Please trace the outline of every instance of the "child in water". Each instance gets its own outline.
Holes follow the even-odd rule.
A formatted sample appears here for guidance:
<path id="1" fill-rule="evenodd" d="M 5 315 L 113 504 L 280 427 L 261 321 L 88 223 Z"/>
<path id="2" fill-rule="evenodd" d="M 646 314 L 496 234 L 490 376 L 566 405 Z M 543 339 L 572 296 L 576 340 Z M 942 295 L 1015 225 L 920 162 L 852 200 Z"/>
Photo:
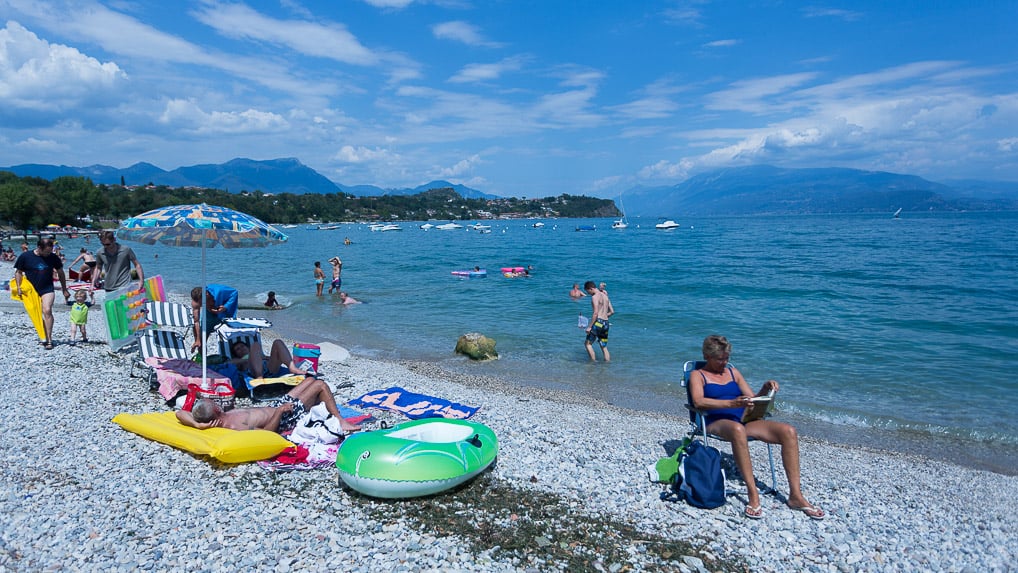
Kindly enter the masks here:
<path id="1" fill-rule="evenodd" d="M 70 312 L 71 332 L 71 343 L 74 344 L 77 333 L 80 329 L 83 344 L 88 342 L 86 329 L 89 307 L 94 304 L 94 295 L 91 290 L 79 289 L 74 292 L 74 302 L 68 301 L 71 306 Z"/>
<path id="2" fill-rule="evenodd" d="M 277 300 L 274 291 L 269 291 L 267 299 L 263 305 L 271 309 L 279 309 L 283 307 Z"/>

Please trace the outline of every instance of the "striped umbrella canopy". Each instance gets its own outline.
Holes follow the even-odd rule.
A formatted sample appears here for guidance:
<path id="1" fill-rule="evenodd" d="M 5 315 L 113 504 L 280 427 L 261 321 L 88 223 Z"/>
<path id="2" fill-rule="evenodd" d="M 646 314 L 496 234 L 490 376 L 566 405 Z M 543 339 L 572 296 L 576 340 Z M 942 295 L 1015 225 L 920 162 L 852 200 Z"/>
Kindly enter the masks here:
<path id="1" fill-rule="evenodd" d="M 155 209 L 122 221 L 117 232 L 117 238 L 149 244 L 201 247 L 202 255 L 202 286 L 204 291 L 207 284 L 206 275 L 206 249 L 218 244 L 226 248 L 262 247 L 287 241 L 288 237 L 273 226 L 245 213 L 223 207 L 203 204 L 169 206 Z M 206 380 L 207 341 L 202 341 L 203 388 Z M 206 305 L 202 303 L 201 318 L 201 333 L 206 332 Z"/>

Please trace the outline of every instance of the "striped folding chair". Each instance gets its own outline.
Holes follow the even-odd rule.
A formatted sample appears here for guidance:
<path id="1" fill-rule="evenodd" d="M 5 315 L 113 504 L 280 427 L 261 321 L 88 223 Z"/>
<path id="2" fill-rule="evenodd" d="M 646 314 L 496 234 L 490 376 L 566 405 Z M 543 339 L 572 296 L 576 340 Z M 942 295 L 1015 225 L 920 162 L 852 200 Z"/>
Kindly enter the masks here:
<path id="1" fill-rule="evenodd" d="M 190 307 L 178 303 L 160 302 L 149 302 L 144 305 L 150 326 L 138 332 L 139 357 L 132 364 L 130 376 L 149 378 L 150 387 L 157 387 L 154 370 L 145 361 L 149 357 L 190 359 L 190 350 L 185 342 L 185 338 L 194 326 Z M 136 368 L 143 374 L 135 374 Z"/>

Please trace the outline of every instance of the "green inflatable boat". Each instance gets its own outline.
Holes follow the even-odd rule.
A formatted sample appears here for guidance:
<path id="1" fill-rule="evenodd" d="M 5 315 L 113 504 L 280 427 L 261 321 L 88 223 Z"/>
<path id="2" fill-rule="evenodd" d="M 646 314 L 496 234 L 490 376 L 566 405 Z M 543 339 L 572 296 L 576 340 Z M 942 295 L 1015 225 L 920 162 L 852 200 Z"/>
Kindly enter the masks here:
<path id="1" fill-rule="evenodd" d="M 494 462 L 498 453 L 497 439 L 493 431 L 483 424 L 462 420 L 434 418 L 403 423 L 390 429 L 355 434 L 347 437 L 339 449 L 336 464 L 341 479 L 352 489 L 363 494 L 380 498 L 407 498 L 434 494 L 464 483 L 482 472 Z"/>

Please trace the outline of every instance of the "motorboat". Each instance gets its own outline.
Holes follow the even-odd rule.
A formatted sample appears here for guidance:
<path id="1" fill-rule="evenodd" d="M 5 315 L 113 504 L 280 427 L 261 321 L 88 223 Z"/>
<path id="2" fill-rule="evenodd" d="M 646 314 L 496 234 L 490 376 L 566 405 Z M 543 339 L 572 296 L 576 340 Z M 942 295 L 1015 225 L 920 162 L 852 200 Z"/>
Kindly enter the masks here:
<path id="1" fill-rule="evenodd" d="M 531 226 L 534 228 L 540 228 L 545 226 L 546 225 L 542 222 L 536 222 Z"/>
<path id="2" fill-rule="evenodd" d="M 596 226 L 594 225 L 580 225 L 576 226 L 575 230 L 579 232 L 583 232 L 596 231 Z"/>
<path id="3" fill-rule="evenodd" d="M 420 229 L 424 230 L 426 231 L 435 227 L 436 226 L 430 223 L 426 223 L 421 225 L 420 224 Z"/>
<path id="4" fill-rule="evenodd" d="M 449 222 L 449 223 L 438 225 L 434 229 L 441 230 L 456 230 L 461 229 L 464 227 L 461 225 L 453 222 Z"/>
<path id="5" fill-rule="evenodd" d="M 471 224 L 470 229 L 483 232 L 486 231 L 490 232 L 492 226 L 488 225 L 484 225 L 479 223 L 476 224 L 472 225 Z"/>
<path id="6" fill-rule="evenodd" d="M 655 225 L 656 229 L 668 230 L 675 229 L 681 226 L 673 220 L 669 219 Z"/>
<path id="7" fill-rule="evenodd" d="M 384 224 L 372 224 L 370 227 L 371 231 L 375 232 L 396 231 L 401 231 L 402 229 L 399 225 L 390 223 Z"/>

